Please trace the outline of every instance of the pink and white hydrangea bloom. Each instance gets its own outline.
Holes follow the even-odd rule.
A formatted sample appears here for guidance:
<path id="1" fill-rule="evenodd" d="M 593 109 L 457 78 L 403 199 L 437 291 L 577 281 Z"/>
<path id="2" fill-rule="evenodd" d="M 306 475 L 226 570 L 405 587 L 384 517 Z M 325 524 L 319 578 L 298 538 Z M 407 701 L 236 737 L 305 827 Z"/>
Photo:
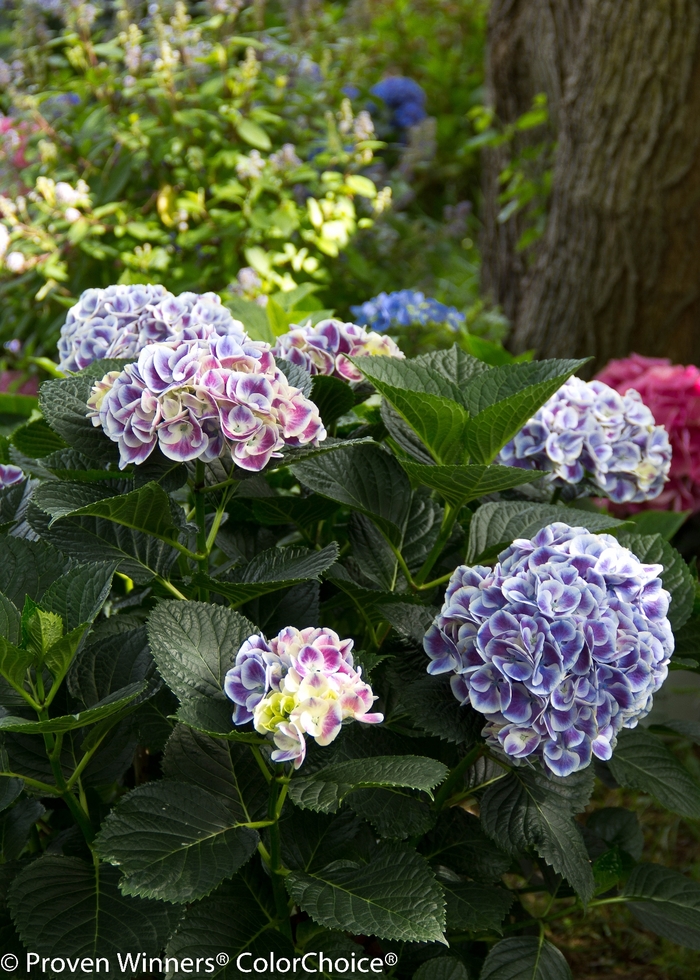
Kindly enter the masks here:
<path id="1" fill-rule="evenodd" d="M 269 641 L 257 633 L 248 638 L 238 652 L 235 665 L 227 673 L 224 685 L 225 693 L 234 703 L 233 721 L 237 726 L 252 722 L 256 731 L 269 736 L 274 745 L 271 757 L 274 762 L 293 762 L 295 769 L 300 767 L 306 755 L 306 736 L 311 736 L 319 745 L 326 746 L 337 737 L 344 722 L 354 720 L 366 723 L 380 723 L 384 715 L 369 711 L 376 699 L 370 687 L 362 678 L 362 668 L 354 666 L 351 638 L 342 640 L 330 629 L 310 627 L 300 630 L 294 627 L 287 627 Z"/>
<path id="2" fill-rule="evenodd" d="M 206 339 L 215 335 L 234 335 L 241 343 L 246 336 L 243 324 L 234 318 L 215 293 L 199 294 L 187 291 L 175 297 L 161 285 L 113 285 L 103 289 L 95 288 L 84 291 L 75 305 L 69 310 L 58 344 L 60 369 L 68 371 L 82 370 L 95 361 L 106 358 L 134 358 L 148 344 L 176 340 Z"/>
<path id="3" fill-rule="evenodd" d="M 353 382 L 362 380 L 362 374 L 347 358 L 365 355 L 405 358 L 404 354 L 392 339 L 353 323 L 345 323 L 336 319 L 326 319 L 315 325 L 294 326 L 289 332 L 279 337 L 273 349 L 275 356 L 285 359 L 304 368 L 312 375 L 329 375 Z"/>
<path id="4" fill-rule="evenodd" d="M 140 353 L 136 363 L 127 365 L 122 372 L 111 372 L 95 385 L 88 403 L 94 426 L 101 426 L 110 439 L 119 445 L 121 467 L 144 462 L 157 446 L 166 457 L 182 462 L 195 459 L 212 460 L 229 453 L 236 465 L 246 470 L 259 471 L 284 448 L 316 445 L 327 436 L 316 406 L 297 388 L 289 385 L 266 344 L 233 334 L 147 345 Z"/>

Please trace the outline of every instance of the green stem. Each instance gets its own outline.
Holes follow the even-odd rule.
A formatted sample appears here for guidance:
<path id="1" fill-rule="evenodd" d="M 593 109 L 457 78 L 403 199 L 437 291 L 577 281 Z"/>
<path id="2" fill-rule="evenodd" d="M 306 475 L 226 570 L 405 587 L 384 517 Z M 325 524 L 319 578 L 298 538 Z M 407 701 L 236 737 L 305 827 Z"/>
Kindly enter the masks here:
<path id="1" fill-rule="evenodd" d="M 10 771 L 0 772 L 0 777 L 18 778 L 30 786 L 48 795 L 61 796 L 61 790 L 57 787 L 34 779 L 27 776 Z"/>
<path id="2" fill-rule="evenodd" d="M 422 586 L 436 561 L 441 553 L 451 534 L 459 510 L 448 503 L 446 503 L 440 531 L 437 539 L 418 573 L 415 577 L 415 581 L 418 586 Z"/>
<path id="3" fill-rule="evenodd" d="M 281 872 L 281 844 L 278 817 L 278 808 L 281 812 L 280 802 L 279 783 L 274 777 L 270 782 L 270 791 L 268 801 L 268 817 L 272 822 L 269 828 L 270 850 L 270 871 L 274 897 L 280 932 L 292 939 L 291 925 L 289 917 L 289 905 Z"/>
<path id="4" fill-rule="evenodd" d="M 258 747 L 254 745 L 249 745 L 251 751 L 262 772 L 266 782 L 270 783 L 272 779 L 272 776 L 268 767 L 265 762 L 261 753 Z"/>
<path id="5" fill-rule="evenodd" d="M 207 548 L 206 513 L 204 492 L 205 478 L 205 466 L 202 460 L 196 460 L 194 493 L 195 503 L 195 521 L 198 527 L 196 539 L 198 554 L 205 556 L 198 560 L 199 572 L 208 575 L 209 563 Z M 208 601 L 209 597 L 208 590 L 200 588 L 200 599 Z"/>
<path id="6" fill-rule="evenodd" d="M 165 588 L 178 599 L 187 601 L 187 597 L 181 592 L 170 582 L 166 579 L 158 575 L 153 576 L 157 582 Z"/>
<path id="7" fill-rule="evenodd" d="M 65 802 L 81 830 L 87 843 L 91 844 L 96 836 L 87 812 L 69 789 L 64 777 L 60 762 L 60 757 L 62 745 L 62 733 L 58 733 L 49 752 L 49 759 L 60 796 Z M 49 749 L 49 737 L 45 735 L 45 743 Z"/>
<path id="8" fill-rule="evenodd" d="M 465 774 L 479 758 L 482 754 L 484 749 L 483 745 L 479 744 L 466 754 L 463 758 L 451 771 L 435 798 L 435 807 L 438 811 L 443 808 L 448 800 L 454 788 L 463 778 Z"/>

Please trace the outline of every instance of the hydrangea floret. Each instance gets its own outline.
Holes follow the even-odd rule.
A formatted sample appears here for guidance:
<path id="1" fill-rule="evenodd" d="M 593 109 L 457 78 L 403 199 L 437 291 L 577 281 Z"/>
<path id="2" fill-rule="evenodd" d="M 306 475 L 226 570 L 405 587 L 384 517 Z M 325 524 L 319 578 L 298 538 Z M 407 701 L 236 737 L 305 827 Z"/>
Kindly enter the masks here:
<path id="1" fill-rule="evenodd" d="M 664 509 L 700 511 L 700 369 L 693 365 L 674 365 L 666 358 L 651 358 L 633 354 L 627 358 L 611 361 L 598 376 L 599 380 L 609 385 L 625 396 L 632 389 L 638 392 L 658 423 L 663 424 L 668 433 L 673 452 L 669 479 L 660 495 L 654 502 L 654 508 Z M 634 504 L 631 510 L 642 509 Z"/>
<path id="2" fill-rule="evenodd" d="M 24 478 L 24 474 L 21 468 L 15 465 L 9 464 L 0 464 L 0 490 L 13 486 L 21 482 Z"/>
<path id="3" fill-rule="evenodd" d="M 327 375 L 354 382 L 362 380 L 362 374 L 347 358 L 356 356 L 367 355 L 404 358 L 404 354 L 392 339 L 352 323 L 345 323 L 335 319 L 326 319 L 315 325 L 295 326 L 287 333 L 279 337 L 273 349 L 275 355 L 302 367 L 312 375 Z"/>
<path id="4" fill-rule="evenodd" d="M 366 723 L 381 723 L 384 715 L 370 711 L 376 697 L 362 677 L 362 668 L 354 665 L 352 651 L 353 639 L 342 639 L 331 629 L 310 627 L 300 630 L 290 625 L 269 641 L 257 634 L 250 636 L 239 649 L 234 667 L 227 672 L 224 685 L 225 693 L 234 702 L 233 723 L 238 726 L 252 722 L 256 731 L 267 736 L 275 744 L 270 757 L 275 762 L 293 762 L 295 769 L 300 767 L 306 755 L 306 736 L 311 736 L 321 747 L 330 744 L 338 735 L 344 722 L 354 720 Z"/>
<path id="5" fill-rule="evenodd" d="M 554 488 L 589 480 L 616 503 L 639 502 L 657 498 L 662 491 L 670 470 L 672 451 L 665 427 L 655 424 L 655 418 L 634 390 L 623 396 L 599 381 L 586 382 L 573 377 L 560 388 L 501 451 L 497 460 L 501 464 L 546 471 L 550 474 L 546 479 Z"/>
<path id="6" fill-rule="evenodd" d="M 427 115 L 425 107 L 426 99 L 426 93 L 412 77 L 398 76 L 388 76 L 373 86 L 370 90 L 371 94 L 375 95 L 384 101 L 388 108 L 392 110 L 392 124 L 398 128 L 405 129 L 420 123 Z"/>
<path id="7" fill-rule="evenodd" d="M 75 305 L 69 311 L 58 344 L 60 369 L 68 371 L 80 371 L 98 359 L 135 357 L 143 347 L 149 344 L 178 339 L 203 339 L 215 335 L 234 335 L 241 340 L 245 337 L 244 325 L 235 319 L 216 294 L 187 292 L 175 296 L 160 285 L 113 285 L 103 289 L 95 288 L 84 291 Z"/>
<path id="8" fill-rule="evenodd" d="M 455 308 L 442 303 L 433 298 L 426 297 L 423 292 L 407 289 L 390 293 L 382 292 L 375 297 L 360 305 L 351 307 L 351 311 L 359 323 L 379 332 L 415 325 L 424 326 L 437 326 L 444 325 L 455 331 L 459 330 L 464 324 L 466 317 Z"/>
<path id="9" fill-rule="evenodd" d="M 486 742 L 514 760 L 538 760 L 552 773 L 563 777 L 588 765 L 593 757 L 610 759 L 620 728 L 632 728 L 651 710 L 653 696 L 665 679 L 675 643 L 667 615 L 670 598 L 659 577 L 663 566 L 643 563 L 609 534 L 591 535 L 585 528 L 555 522 L 538 532 L 532 540 L 518 539 L 500 555 L 496 566 L 459 566 L 451 577 L 442 608 L 423 640 L 431 674 L 451 673 L 451 690 L 457 699 L 486 715 Z"/>
<path id="10" fill-rule="evenodd" d="M 316 445 L 327 436 L 316 407 L 298 388 L 291 386 L 276 365 L 268 345 L 231 334 L 202 340 L 195 339 L 148 345 L 141 351 L 137 361 L 120 371 L 111 372 L 95 385 L 88 403 L 93 424 L 101 427 L 120 448 L 120 469 L 131 463 L 143 463 L 157 446 L 166 457 L 177 461 L 208 460 L 230 454 L 235 464 L 245 470 L 259 471 L 285 447 Z"/>

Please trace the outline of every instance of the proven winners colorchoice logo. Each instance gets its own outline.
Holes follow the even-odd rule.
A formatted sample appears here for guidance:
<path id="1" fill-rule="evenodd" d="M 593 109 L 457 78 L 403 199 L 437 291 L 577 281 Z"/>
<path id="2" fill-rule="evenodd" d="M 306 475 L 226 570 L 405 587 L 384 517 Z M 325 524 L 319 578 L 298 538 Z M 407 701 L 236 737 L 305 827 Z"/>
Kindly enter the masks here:
<path id="1" fill-rule="evenodd" d="M 195 977 L 214 973 L 230 963 L 230 957 L 225 951 L 210 957 L 149 957 L 144 953 L 116 953 L 116 962 L 105 957 L 44 957 L 30 951 L 26 956 L 26 972 L 36 971 L 53 974 L 108 974 L 115 971 L 131 976 L 141 973 L 189 974 Z M 257 974 L 258 976 L 301 973 L 310 974 L 334 971 L 336 975 L 381 975 L 385 966 L 395 966 L 398 958 L 395 953 L 388 953 L 384 958 L 361 956 L 352 953 L 348 956 L 331 957 L 316 951 L 293 957 L 277 957 L 274 953 L 256 957 L 250 952 L 239 953 L 235 961 L 238 971 L 243 974 Z M 15 954 L 7 953 L 0 957 L 0 966 L 7 974 L 16 971 L 20 965 L 20 960 Z"/>

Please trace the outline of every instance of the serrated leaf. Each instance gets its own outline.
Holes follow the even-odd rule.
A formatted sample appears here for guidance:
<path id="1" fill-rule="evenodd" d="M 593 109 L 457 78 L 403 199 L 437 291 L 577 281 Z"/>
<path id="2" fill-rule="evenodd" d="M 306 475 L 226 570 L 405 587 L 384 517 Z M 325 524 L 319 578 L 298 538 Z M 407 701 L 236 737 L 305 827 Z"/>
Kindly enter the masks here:
<path id="1" fill-rule="evenodd" d="M 347 530 L 352 552 L 353 568 L 359 568 L 363 579 L 368 579 L 387 592 L 393 591 L 396 585 L 398 563 L 396 555 L 370 519 L 363 514 L 352 512 Z"/>
<path id="2" fill-rule="evenodd" d="M 352 851 L 352 843 L 359 833 L 361 825 L 360 818 L 345 808 L 336 814 L 330 815 L 304 811 L 293 807 L 286 811 L 280 826 L 282 856 L 286 867 L 294 870 L 313 871 L 324 867 Z"/>
<path id="3" fill-rule="evenodd" d="M 700 884 L 671 869 L 656 864 L 640 864 L 633 870 L 622 891 L 628 905 L 643 927 L 685 947 L 700 950 Z"/>
<path id="4" fill-rule="evenodd" d="M 660 739 L 643 728 L 638 727 L 633 730 L 624 730 L 619 733 L 617 746 L 608 765 L 615 779 L 622 785 L 653 796 L 666 808 L 677 814 L 693 819 L 700 819 L 700 787 Z"/>
<path id="5" fill-rule="evenodd" d="M 388 401 L 382 400 L 380 411 L 381 418 L 390 436 L 398 447 L 419 463 L 430 465 L 434 465 L 434 460 L 431 454 L 417 434 L 404 420 Z"/>
<path id="6" fill-rule="evenodd" d="M 118 566 L 118 562 L 82 564 L 69 570 L 60 578 L 49 586 L 41 600 L 42 609 L 61 615 L 68 631 L 80 625 L 94 622 L 109 594 L 114 573 Z"/>
<path id="7" fill-rule="evenodd" d="M 403 460 L 402 465 L 409 477 L 416 482 L 434 489 L 449 503 L 456 508 L 487 494 L 515 487 L 538 479 L 542 474 L 535 470 L 522 470 L 517 468 L 494 465 L 443 465 L 429 466 Z"/>
<path id="8" fill-rule="evenodd" d="M 148 646 L 145 626 L 125 632 L 99 639 L 82 650 L 70 673 L 68 683 L 72 695 L 88 707 L 92 706 L 115 691 L 128 685 L 148 680 L 156 668 Z"/>
<path id="9" fill-rule="evenodd" d="M 5 678 L 15 687 L 22 688 L 27 670 L 34 664 L 36 655 L 32 652 L 9 643 L 4 637 L 0 636 L 0 673 Z"/>
<path id="10" fill-rule="evenodd" d="M 626 852 L 637 861 L 641 859 L 644 842 L 643 833 L 636 813 L 619 807 L 607 807 L 595 811 L 588 817 L 586 828 L 595 834 L 610 847 L 618 847 Z"/>
<path id="11" fill-rule="evenodd" d="M 525 363 L 504 365 L 488 369 L 472 380 L 464 388 L 464 403 L 471 415 L 476 416 L 487 409 L 512 397 L 529 391 L 533 387 L 544 384 L 555 385 L 554 391 L 558 390 L 567 378 L 587 363 L 590 358 L 576 360 L 572 359 L 551 359 Z"/>
<path id="12" fill-rule="evenodd" d="M 284 880 L 292 900 L 315 921 L 328 928 L 402 941 L 444 942 L 443 932 L 445 923 L 444 902 L 441 889 L 424 859 L 409 847 L 384 844 L 377 848 L 376 856 L 367 864 L 352 866 L 341 860 L 316 873 L 292 871 Z"/>
<path id="13" fill-rule="evenodd" d="M 625 523 L 607 515 L 562 506 L 518 501 L 485 502 L 476 511 L 471 520 L 469 530 L 469 542 L 466 561 L 471 562 L 478 558 L 492 557 L 516 538 L 531 538 L 542 528 L 551 523 L 560 521 L 575 527 L 583 527 L 595 534 L 621 526 Z"/>
<path id="14" fill-rule="evenodd" d="M 164 601 L 152 612 L 148 624 L 148 633 L 151 650 L 160 672 L 169 687 L 180 698 L 209 697 L 229 704 L 223 692 L 224 675 L 233 666 L 237 654 L 244 641 L 256 631 L 252 623 L 236 612 L 222 607 L 199 602 Z"/>
<path id="15" fill-rule="evenodd" d="M 305 527 L 330 518 L 337 510 L 339 505 L 335 502 L 320 496 L 312 495 L 307 497 L 288 496 L 284 497 L 278 496 L 255 499 L 251 501 L 254 519 L 259 523 L 272 526 L 293 523 L 301 527 Z"/>
<path id="16" fill-rule="evenodd" d="M 593 790 L 593 772 L 588 768 L 562 779 L 523 769 L 517 769 L 485 790 L 480 807 L 482 825 L 487 833 L 505 850 L 513 854 L 532 848 L 552 867 L 568 881 L 585 903 L 593 895 L 594 883 L 590 863 L 578 825 L 572 820 L 572 815 L 584 809 Z"/>
<path id="17" fill-rule="evenodd" d="M 31 459 L 41 459 L 52 453 L 65 448 L 66 444 L 59 434 L 53 431 L 44 419 L 38 419 L 15 430 L 12 435 L 10 441 L 22 454 Z"/>
<path id="18" fill-rule="evenodd" d="M 509 937 L 500 941 L 490 951 L 486 959 L 479 980 L 572 980 L 571 971 L 562 953 L 546 940 L 528 936 L 526 937 Z"/>
<path id="19" fill-rule="evenodd" d="M 107 957 L 111 965 L 110 972 L 103 971 L 104 976 L 119 977 L 117 954 L 130 950 L 144 952 L 150 956 L 159 956 L 167 937 L 178 921 L 181 910 L 169 904 L 129 898 L 120 893 L 118 886 L 120 876 L 117 869 L 105 866 L 98 867 L 77 858 L 45 854 L 24 868 L 14 880 L 9 891 L 8 902 L 20 936 L 31 950 L 48 957 Z"/>
<path id="20" fill-rule="evenodd" d="M 387 839 L 404 840 L 410 837 L 421 836 L 431 829 L 437 818 L 436 812 L 425 802 L 407 790 L 359 789 L 352 792 L 347 799 L 348 806 L 357 814 L 372 825 L 379 837 Z"/>
<path id="21" fill-rule="evenodd" d="M 321 550 L 315 551 L 297 546 L 269 549 L 256 555 L 247 565 L 237 569 L 224 580 L 201 575 L 195 577 L 194 584 L 201 584 L 236 603 L 242 603 L 263 595 L 309 580 L 318 581 L 321 574 L 333 565 L 338 556 L 338 545 L 333 542 Z"/>
<path id="22" fill-rule="evenodd" d="M 671 600 L 668 617 L 674 632 L 681 629 L 691 617 L 695 596 L 695 582 L 686 562 L 677 550 L 658 534 L 647 536 L 632 534 L 622 530 L 617 536 L 621 544 L 628 548 L 644 563 L 663 565 L 661 577 L 664 588 L 671 594 Z"/>
<path id="23" fill-rule="evenodd" d="M 122 799 L 105 820 L 95 842 L 97 852 L 103 860 L 120 867 L 125 876 L 121 884 L 122 894 L 174 902 L 192 901 L 207 896 L 224 878 L 231 877 L 252 855 L 260 838 L 255 830 L 238 826 L 228 807 L 215 796 L 204 789 L 175 781 L 163 780 L 139 787 Z"/>
<path id="24" fill-rule="evenodd" d="M 413 980 L 469 980 L 469 974 L 464 964 L 459 960 L 454 957 L 437 957 L 429 960 L 420 967 L 413 976 Z"/>
<path id="25" fill-rule="evenodd" d="M 354 392 L 348 383 L 337 378 L 323 375 L 318 375 L 313 378 L 313 385 L 310 398 L 317 406 L 325 427 L 330 428 L 339 418 L 351 410 L 355 403 Z"/>
<path id="26" fill-rule="evenodd" d="M 3 559 L 0 563 L 0 591 L 18 607 L 23 607 L 26 594 L 36 601 L 40 600 L 47 588 L 67 570 L 68 564 L 64 556 L 45 543 L 12 537 L 5 537 L 2 544 L 2 555 Z"/>
<path id="27" fill-rule="evenodd" d="M 262 744 L 265 740 L 253 731 L 241 731 L 233 727 L 232 720 L 232 704 L 226 700 L 200 696 L 183 698 L 177 711 L 176 717 L 181 723 L 201 733 L 234 742 L 256 745 Z"/>
<path id="28" fill-rule="evenodd" d="M 21 632 L 21 613 L 10 599 L 0 593 L 0 636 L 4 637 L 11 644 L 16 645 L 20 642 Z"/>
<path id="29" fill-rule="evenodd" d="M 463 405 L 462 392 L 458 382 L 448 377 L 439 364 L 431 361 L 430 356 L 410 359 L 359 356 L 350 359 L 357 369 L 376 386 L 390 386 L 395 389 L 441 397 Z M 470 357 L 465 354 L 464 358 Z"/>
<path id="30" fill-rule="evenodd" d="M 44 806 L 36 799 L 25 799 L 20 801 L 0 816 L 0 851 L 5 862 L 17 860 L 28 841 L 31 830 L 34 826 L 46 813 Z"/>
<path id="31" fill-rule="evenodd" d="M 505 366 L 494 368 L 471 383 L 465 393 L 465 400 L 472 417 L 464 430 L 464 441 L 468 455 L 475 463 L 490 463 L 505 444 L 516 435 L 535 413 L 586 360 L 557 362 L 549 361 Z M 547 379 L 533 384 L 531 379 L 547 375 Z M 520 388 L 520 383 L 529 377 L 528 387 Z M 504 398 L 505 391 L 511 391 L 516 386 L 516 392 Z M 486 402 L 489 407 L 482 407 Z"/>
<path id="32" fill-rule="evenodd" d="M 93 426 L 92 422 L 87 416 L 87 401 L 97 376 L 79 375 L 57 380 L 46 381 L 41 387 L 39 399 L 42 412 L 51 429 L 58 433 L 68 445 L 82 452 L 92 459 L 103 463 L 118 462 L 118 448 L 103 432 L 101 428 Z M 102 367 L 102 362 L 95 362 L 101 370 L 108 371 L 108 367 Z"/>
<path id="33" fill-rule="evenodd" d="M 636 863 L 629 854 L 614 846 L 597 857 L 593 862 L 592 868 L 595 882 L 595 894 L 600 895 L 609 891 L 627 876 L 634 867 Z"/>
<path id="34" fill-rule="evenodd" d="M 34 531 L 62 552 L 84 563 L 115 560 L 120 562 L 120 571 L 139 584 L 151 582 L 156 574 L 166 578 L 179 553 L 170 545 L 159 539 L 102 519 L 89 517 L 65 518 L 52 525 L 48 514 L 31 504 L 28 511 L 28 521 Z"/>
<path id="35" fill-rule="evenodd" d="M 215 964 L 214 972 L 207 975 L 221 980 L 245 980 L 246 974 L 239 970 L 236 964 L 240 954 L 250 954 L 242 959 L 242 966 L 248 970 L 257 957 L 269 957 L 272 952 L 278 958 L 293 959 L 295 951 L 292 943 L 275 928 L 274 900 L 269 878 L 252 862 L 230 881 L 226 881 L 210 896 L 190 905 L 166 948 L 166 956 L 174 957 L 180 962 L 186 958 L 193 959 L 211 957 Z M 216 955 L 225 950 L 228 955 L 228 963 L 224 966 L 216 965 Z M 192 975 L 184 972 L 173 972 L 173 980 L 185 980 Z"/>
<path id="36" fill-rule="evenodd" d="M 9 715 L 0 716 L 0 731 L 15 732 L 25 734 L 37 734 L 66 732 L 93 724 L 120 711 L 129 704 L 144 691 L 146 686 L 143 682 L 130 685 L 116 692 L 90 708 L 74 714 L 58 716 L 40 721 L 33 721 Z"/>
<path id="37" fill-rule="evenodd" d="M 438 876 L 445 890 L 447 923 L 447 930 L 477 932 L 493 931 L 501 932 L 501 925 L 514 900 L 513 894 L 505 889 L 476 883 L 456 880 L 446 876 Z"/>
<path id="38" fill-rule="evenodd" d="M 51 516 L 51 525 L 62 518 L 92 517 L 107 520 L 134 531 L 151 535 L 168 542 L 175 540 L 181 528 L 174 522 L 171 510 L 170 499 L 159 484 L 152 482 L 123 495 L 108 495 L 109 489 L 103 485 L 61 482 L 44 483 L 35 493 L 33 503 Z"/>
<path id="39" fill-rule="evenodd" d="M 297 776 L 289 783 L 289 794 L 294 803 L 300 807 L 327 813 L 337 810 L 345 798 L 356 789 L 373 788 L 405 787 L 430 793 L 448 774 L 448 768 L 436 760 L 425 757 L 407 755 L 403 756 L 379 756 L 358 760 L 351 760 L 326 767 L 307 777 Z"/>
<path id="40" fill-rule="evenodd" d="M 33 490 L 36 485 L 34 481 L 26 479 L 17 484 L 0 490 L 0 527 L 5 526 L 3 530 L 7 531 L 11 525 L 17 525 L 24 521 Z M 18 529 L 13 527 L 13 533 L 17 533 Z"/>
<path id="41" fill-rule="evenodd" d="M 473 709 L 470 705 L 461 705 L 453 695 L 450 686 L 449 678 L 424 676 L 401 687 L 399 694 L 400 702 L 413 722 L 427 732 L 454 744 L 469 744 L 475 741 L 484 727 L 484 717 Z"/>
<path id="42" fill-rule="evenodd" d="M 280 358 L 275 358 L 276 366 L 282 371 L 290 385 L 299 389 L 307 398 L 311 398 L 314 379 L 310 373 L 300 365 Z M 270 330 L 270 334 L 273 339 L 269 342 L 274 345 L 275 341 L 275 337 Z"/>
<path id="43" fill-rule="evenodd" d="M 43 467 L 63 480 L 84 482 L 124 481 L 126 475 L 117 469 L 94 468 L 92 459 L 75 449 L 66 448 L 54 452 L 42 459 Z"/>
<path id="44" fill-rule="evenodd" d="M 303 484 L 315 492 L 349 506 L 372 518 L 388 539 L 396 545 L 400 544 L 404 523 L 410 506 L 411 492 L 409 481 L 395 458 L 375 445 L 360 445 L 340 449 L 321 457 L 291 466 L 292 472 Z"/>
<path id="45" fill-rule="evenodd" d="M 238 822 L 248 822 L 264 819 L 269 795 L 268 786 L 257 763 L 248 749 L 192 730 L 182 725 L 177 724 L 166 746 L 162 763 L 163 776 L 168 779 L 187 783 L 212 793 L 225 804 Z"/>
<path id="46" fill-rule="evenodd" d="M 495 882 L 510 868 L 511 860 L 484 832 L 478 818 L 458 807 L 454 807 L 441 813 L 434 829 L 427 834 L 420 844 L 421 853 L 432 863 L 444 866 L 482 882 Z"/>
<path id="47" fill-rule="evenodd" d="M 54 677 L 54 687 L 62 681 L 72 662 L 89 627 L 89 623 L 83 623 L 63 636 L 46 650 L 43 660 L 44 664 Z"/>

